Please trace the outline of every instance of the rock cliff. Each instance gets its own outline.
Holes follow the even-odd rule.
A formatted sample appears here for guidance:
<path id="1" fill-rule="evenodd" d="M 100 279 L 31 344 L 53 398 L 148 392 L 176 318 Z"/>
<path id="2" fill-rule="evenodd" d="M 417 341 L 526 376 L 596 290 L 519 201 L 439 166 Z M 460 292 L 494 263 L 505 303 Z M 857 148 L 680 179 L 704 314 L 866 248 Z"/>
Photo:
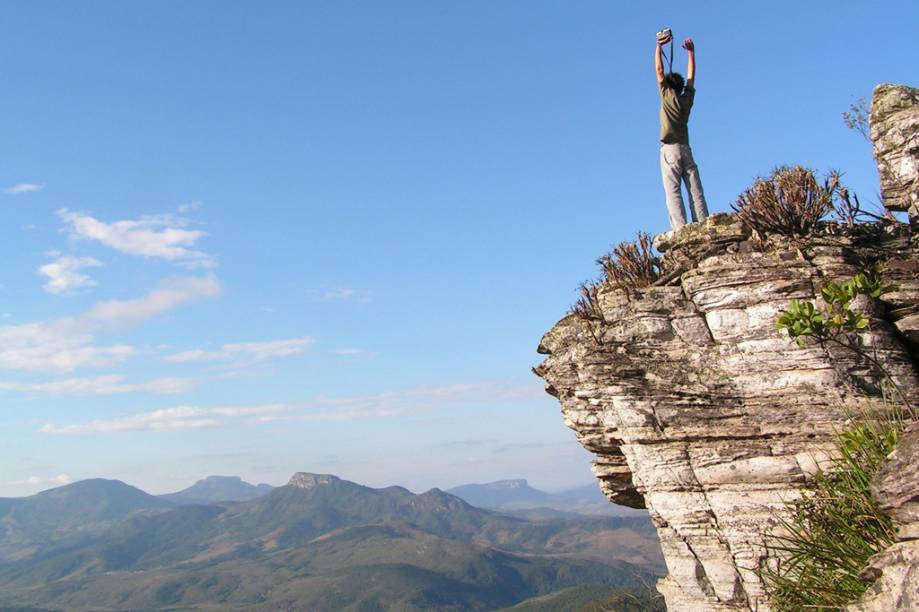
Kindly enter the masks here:
<path id="1" fill-rule="evenodd" d="M 919 397 L 916 355 L 919 349 L 919 241 L 907 224 L 841 226 L 828 224 L 807 239 L 755 238 L 732 215 L 719 215 L 657 238 L 656 245 L 673 263 L 673 271 L 648 288 L 627 290 L 602 284 L 596 296 L 596 317 L 569 315 L 557 323 L 541 340 L 538 351 L 548 357 L 534 371 L 547 382 L 546 390 L 560 401 L 564 420 L 595 458 L 593 469 L 606 495 L 616 503 L 648 509 L 657 528 L 670 574 L 657 585 L 671 610 L 768 610 L 757 570 L 767 559 L 763 538 L 783 509 L 783 502 L 794 498 L 819 461 L 831 451 L 834 434 L 852 410 L 881 404 L 877 367 L 844 348 L 798 347 L 776 329 L 776 319 L 792 298 L 815 301 L 825 281 L 850 279 L 868 263 L 878 263 L 885 279 L 900 286 L 879 305 L 861 304 L 872 323 L 863 340 L 914 404 Z M 897 567 L 916 572 L 906 561 Z"/>
<path id="2" fill-rule="evenodd" d="M 901 436 L 896 448 L 881 465 L 872 483 L 871 490 L 881 509 L 897 523 L 899 542 L 871 558 L 868 565 L 860 574 L 860 578 L 873 584 L 860 601 L 846 608 L 848 612 L 878 612 L 892 610 L 919 610 L 919 422 L 910 425 Z"/>
<path id="3" fill-rule="evenodd" d="M 919 216 L 919 89 L 899 85 L 883 84 L 875 87 L 870 114 L 870 129 L 880 176 L 881 192 L 886 207 L 891 210 L 908 211 L 912 220 Z"/>
<path id="4" fill-rule="evenodd" d="M 294 474 L 288 482 L 288 486 L 306 490 L 311 489 L 318 486 L 327 485 L 340 482 L 340 479 L 332 475 L 305 473 L 307 472 L 299 472 Z"/>

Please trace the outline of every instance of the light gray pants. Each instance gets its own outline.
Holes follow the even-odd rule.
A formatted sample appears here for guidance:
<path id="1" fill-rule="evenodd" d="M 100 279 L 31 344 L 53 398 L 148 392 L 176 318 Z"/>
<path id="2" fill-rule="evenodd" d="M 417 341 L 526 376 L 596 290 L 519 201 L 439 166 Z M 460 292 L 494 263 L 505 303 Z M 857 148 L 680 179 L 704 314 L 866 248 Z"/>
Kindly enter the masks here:
<path id="1" fill-rule="evenodd" d="M 703 190 L 697 166 L 694 160 L 689 145 L 677 144 L 662 144 L 660 150 L 660 159 L 662 176 L 670 222 L 672 229 L 677 229 L 686 224 L 686 219 L 681 187 L 681 179 L 686 185 L 689 198 L 691 218 L 693 222 L 705 220 L 708 216 L 708 212 Z"/>

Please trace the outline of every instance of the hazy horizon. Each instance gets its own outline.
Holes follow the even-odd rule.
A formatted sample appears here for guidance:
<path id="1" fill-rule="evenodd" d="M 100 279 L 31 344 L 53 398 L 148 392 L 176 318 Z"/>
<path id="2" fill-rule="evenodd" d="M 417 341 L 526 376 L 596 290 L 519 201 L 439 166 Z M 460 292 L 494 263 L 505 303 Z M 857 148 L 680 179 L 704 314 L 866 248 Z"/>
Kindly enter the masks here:
<path id="1" fill-rule="evenodd" d="M 118 478 L 107 478 L 103 476 L 92 476 L 77 480 L 46 485 L 41 489 L 32 493 L 20 496 L 0 496 L 10 498 L 29 497 L 36 494 L 85 481 L 100 479 L 120 482 L 132 486 L 152 495 L 166 495 L 184 490 L 201 481 L 211 478 L 240 478 L 242 482 L 255 486 L 266 484 L 275 488 L 287 485 L 289 480 L 297 473 L 311 473 L 319 475 L 330 475 L 375 489 L 385 488 L 391 486 L 400 486 L 408 489 L 413 493 L 422 493 L 431 489 L 439 489 L 445 491 L 466 485 L 486 485 L 515 480 L 526 480 L 529 486 L 540 491 L 552 494 L 566 492 L 590 486 L 596 486 L 599 493 L 599 486 L 594 478 L 581 483 L 558 487 L 543 487 L 535 486 L 529 479 L 517 478 L 507 478 L 484 482 L 462 482 L 445 486 L 434 486 L 423 489 L 408 487 L 397 482 L 393 482 L 374 486 L 361 482 L 341 477 L 336 474 L 315 472 L 307 470 L 300 470 L 291 474 L 285 480 L 274 483 L 250 481 L 234 474 L 210 474 L 196 478 L 184 485 L 180 485 L 166 490 L 148 490 L 129 481 Z"/>

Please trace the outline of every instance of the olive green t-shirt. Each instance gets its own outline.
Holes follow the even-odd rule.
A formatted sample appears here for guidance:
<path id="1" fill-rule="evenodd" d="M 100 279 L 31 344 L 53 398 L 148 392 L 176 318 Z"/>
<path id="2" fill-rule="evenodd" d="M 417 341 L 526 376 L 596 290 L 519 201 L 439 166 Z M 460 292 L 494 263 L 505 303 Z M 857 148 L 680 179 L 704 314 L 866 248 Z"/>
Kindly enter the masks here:
<path id="1" fill-rule="evenodd" d="M 665 88 L 660 81 L 659 90 L 661 100 L 660 115 L 660 142 L 668 144 L 675 143 L 689 145 L 688 122 L 691 109 L 693 104 L 695 91 L 694 87 L 687 86 L 683 94 L 679 96 L 672 88 Z"/>

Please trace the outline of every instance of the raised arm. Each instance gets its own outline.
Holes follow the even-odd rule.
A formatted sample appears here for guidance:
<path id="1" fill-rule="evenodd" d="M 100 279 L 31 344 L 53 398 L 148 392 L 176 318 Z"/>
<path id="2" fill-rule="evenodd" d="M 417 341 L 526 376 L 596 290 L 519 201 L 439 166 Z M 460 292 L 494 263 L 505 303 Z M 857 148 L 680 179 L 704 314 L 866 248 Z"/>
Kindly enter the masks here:
<path id="1" fill-rule="evenodd" d="M 687 50 L 688 56 L 688 65 L 687 72 L 686 87 L 690 88 L 694 88 L 695 70 L 695 64 L 694 43 L 691 38 L 686 38 L 683 43 L 683 48 Z"/>
<path id="2" fill-rule="evenodd" d="M 658 83 L 662 82 L 664 78 L 663 64 L 662 57 L 662 43 L 658 42 L 656 46 L 655 55 L 655 64 L 657 79 Z"/>

